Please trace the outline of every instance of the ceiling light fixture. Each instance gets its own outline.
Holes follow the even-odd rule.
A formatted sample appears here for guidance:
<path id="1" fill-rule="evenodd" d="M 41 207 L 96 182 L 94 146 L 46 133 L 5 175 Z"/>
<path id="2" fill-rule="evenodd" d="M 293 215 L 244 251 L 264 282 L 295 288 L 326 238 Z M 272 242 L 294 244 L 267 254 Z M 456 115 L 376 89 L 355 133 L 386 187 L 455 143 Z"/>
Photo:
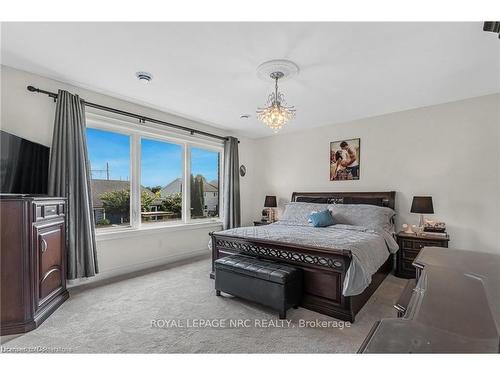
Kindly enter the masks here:
<path id="1" fill-rule="evenodd" d="M 294 117 L 296 112 L 294 106 L 287 106 L 283 94 L 278 89 L 278 80 L 284 77 L 284 73 L 280 71 L 270 73 L 270 78 L 275 81 L 275 91 L 268 96 L 267 107 L 257 109 L 257 118 L 267 126 L 272 129 L 275 134 Z"/>
<path id="2" fill-rule="evenodd" d="M 295 117 L 295 108 L 292 106 L 287 106 L 283 94 L 278 91 L 278 80 L 282 80 L 280 82 L 295 76 L 299 73 L 299 67 L 293 62 L 288 60 L 278 59 L 265 62 L 257 68 L 257 77 L 268 82 L 269 78 L 275 81 L 275 91 L 269 95 L 265 108 L 257 108 L 257 118 L 276 133 L 293 118 Z"/>
<path id="3" fill-rule="evenodd" d="M 139 81 L 146 84 L 152 81 L 152 77 L 153 78 L 151 74 L 147 72 L 146 72 L 141 71 L 136 73 L 136 77 L 140 80 Z"/>

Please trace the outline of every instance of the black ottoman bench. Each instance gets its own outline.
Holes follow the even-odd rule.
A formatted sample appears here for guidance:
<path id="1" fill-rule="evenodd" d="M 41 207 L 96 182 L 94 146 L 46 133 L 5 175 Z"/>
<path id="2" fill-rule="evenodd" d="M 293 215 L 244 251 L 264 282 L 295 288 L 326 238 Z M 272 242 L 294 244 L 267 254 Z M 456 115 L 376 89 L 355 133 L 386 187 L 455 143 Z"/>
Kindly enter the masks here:
<path id="1" fill-rule="evenodd" d="M 215 287 L 217 296 L 220 296 L 220 291 L 242 298 L 262 304 L 278 311 L 280 319 L 286 319 L 286 310 L 292 306 L 296 308 L 299 305 L 302 294 L 302 270 L 286 265 L 270 261 L 239 255 L 234 255 L 218 259 L 214 262 L 215 266 Z"/>

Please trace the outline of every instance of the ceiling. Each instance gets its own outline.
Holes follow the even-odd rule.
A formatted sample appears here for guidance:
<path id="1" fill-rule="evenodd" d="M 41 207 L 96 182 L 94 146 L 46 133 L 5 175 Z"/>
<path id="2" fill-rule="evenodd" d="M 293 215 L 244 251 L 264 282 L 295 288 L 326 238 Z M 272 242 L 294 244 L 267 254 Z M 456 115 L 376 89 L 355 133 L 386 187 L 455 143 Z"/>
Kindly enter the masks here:
<path id="1" fill-rule="evenodd" d="M 274 83 L 261 81 L 256 74 L 256 67 L 269 59 L 290 59 L 300 67 L 299 75 L 280 84 L 288 103 L 296 107 L 297 115 L 281 133 L 289 132 L 493 93 L 500 91 L 500 43 L 497 34 L 482 32 L 482 23 L 347 23 L 2 23 L 2 64 L 113 95 L 252 137 L 268 136 L 273 133 L 255 118 L 255 109 L 264 105 Z M 141 70 L 152 73 L 154 78 L 150 85 L 139 84 L 134 73 Z M 240 114 L 251 114 L 251 119 L 241 120 Z"/>

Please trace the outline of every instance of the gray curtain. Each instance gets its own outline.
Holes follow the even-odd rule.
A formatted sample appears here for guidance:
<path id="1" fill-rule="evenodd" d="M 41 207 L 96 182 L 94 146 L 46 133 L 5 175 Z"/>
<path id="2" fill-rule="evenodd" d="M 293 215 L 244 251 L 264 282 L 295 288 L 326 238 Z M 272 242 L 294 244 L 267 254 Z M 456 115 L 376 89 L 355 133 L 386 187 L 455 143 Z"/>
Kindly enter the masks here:
<path id="1" fill-rule="evenodd" d="M 224 217 L 224 229 L 229 229 L 241 226 L 240 200 L 239 167 L 238 144 L 238 139 L 233 137 L 229 137 L 225 142 L 224 151 L 224 192 L 223 197 Z"/>
<path id="2" fill-rule="evenodd" d="M 95 232 L 92 209 L 90 172 L 87 154 L 85 117 L 84 105 L 78 96 L 59 89 L 56 110 L 53 137 L 50 160 L 49 177 L 49 195 L 67 197 L 66 228 L 67 254 L 67 273 L 68 279 L 73 279 L 94 276 L 98 271 L 95 237 Z"/>

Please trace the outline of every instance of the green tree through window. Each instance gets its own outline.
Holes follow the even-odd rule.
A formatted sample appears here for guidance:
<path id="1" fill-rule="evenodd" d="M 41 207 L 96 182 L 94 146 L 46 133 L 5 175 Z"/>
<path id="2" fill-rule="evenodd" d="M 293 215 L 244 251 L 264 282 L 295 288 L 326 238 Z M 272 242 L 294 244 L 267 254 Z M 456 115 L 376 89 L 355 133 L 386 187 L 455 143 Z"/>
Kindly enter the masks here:
<path id="1" fill-rule="evenodd" d="M 203 176 L 199 175 L 195 176 L 191 175 L 191 216 L 194 218 L 203 217 L 204 201 L 204 186 L 203 188 L 204 181 Z"/>

